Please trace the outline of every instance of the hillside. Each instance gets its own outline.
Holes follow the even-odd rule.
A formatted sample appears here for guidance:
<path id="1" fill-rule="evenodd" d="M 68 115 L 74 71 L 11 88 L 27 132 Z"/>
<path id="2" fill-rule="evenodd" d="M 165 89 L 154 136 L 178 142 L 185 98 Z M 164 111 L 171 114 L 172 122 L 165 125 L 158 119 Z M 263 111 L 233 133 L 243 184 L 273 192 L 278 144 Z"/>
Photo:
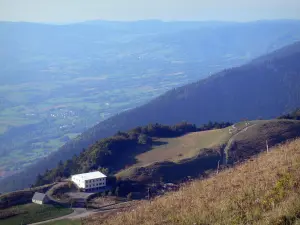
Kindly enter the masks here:
<path id="1" fill-rule="evenodd" d="M 166 196 L 159 197 L 150 202 L 143 202 L 137 205 L 136 207 L 122 213 L 113 213 L 109 216 L 102 217 L 101 214 L 92 216 L 84 220 L 82 224 L 97 225 L 128 225 L 135 224 L 154 225 L 158 224 L 162 225 L 173 224 L 171 225 L 210 224 L 220 225 L 245 224 L 267 224 L 274 225 L 299 224 L 300 220 L 300 207 L 299 203 L 300 193 L 300 140 L 298 139 L 274 148 L 268 153 L 264 152 L 248 161 L 204 180 L 195 181 L 182 187 L 179 191 L 167 194 Z"/>
<path id="2" fill-rule="evenodd" d="M 193 125 L 184 123 L 173 126 L 166 126 L 157 124 L 144 127 L 139 127 L 125 133 L 119 132 L 115 136 L 98 141 L 80 154 L 64 162 L 60 162 L 56 168 L 47 171 L 45 174 L 39 175 L 35 185 L 41 185 L 53 182 L 60 178 L 66 178 L 73 174 L 86 172 L 94 170 L 106 170 L 105 174 L 115 175 L 120 180 L 128 180 L 142 184 L 147 184 L 155 182 L 181 182 L 188 177 L 196 178 L 203 174 L 207 171 L 216 169 L 218 164 L 222 167 L 245 160 L 254 155 L 257 155 L 262 149 L 266 149 L 266 140 L 269 147 L 300 136 L 300 121 L 281 119 L 283 120 L 255 121 L 248 121 L 239 123 L 228 127 L 229 124 L 217 124 L 211 125 L 209 129 L 207 124 L 204 128 L 197 128 Z"/>
<path id="3" fill-rule="evenodd" d="M 221 167 L 238 162 L 243 161 L 266 150 L 266 141 L 268 141 L 268 146 L 271 147 L 285 141 L 300 137 L 300 121 L 286 120 L 270 120 L 268 121 L 252 121 L 235 124 L 236 130 L 230 127 L 208 131 L 200 131 L 191 133 L 177 138 L 163 139 L 158 140 L 166 144 L 156 146 L 151 150 L 136 156 L 137 162 L 131 166 L 119 172 L 116 176 L 120 179 L 128 179 L 133 181 L 146 182 L 158 181 L 169 182 L 177 182 L 182 180 L 187 177 L 197 177 L 207 170 L 215 170 L 219 160 Z"/>
<path id="4" fill-rule="evenodd" d="M 107 174 L 113 175 L 122 169 L 138 162 L 139 160 L 137 156 L 144 153 L 153 152 L 156 146 L 163 145 L 162 139 L 180 137 L 185 134 L 194 132 L 226 127 L 230 125 L 230 123 L 212 123 L 198 128 L 194 125 L 186 123 L 182 123 L 173 126 L 169 126 L 158 124 L 149 124 L 148 126 L 135 128 L 126 132 L 119 132 L 112 137 L 103 139 L 98 141 L 87 149 L 81 152 L 78 156 L 74 156 L 70 159 L 64 162 L 60 161 L 54 169 L 46 171 L 46 173 L 39 175 L 35 185 L 41 185 L 49 183 L 58 179 L 59 178 L 68 177 L 73 174 L 86 172 L 94 170 L 105 170 Z"/>
<path id="5" fill-rule="evenodd" d="M 300 66 L 298 62 L 300 55 L 300 41 L 290 47 L 286 47 L 264 57 L 264 60 L 247 64 L 243 66 L 225 70 L 198 82 L 172 90 L 148 103 L 142 106 L 119 114 L 99 123 L 63 146 L 55 153 L 31 167 L 25 170 L 20 174 L 7 179 L 3 179 L 0 184 L 2 190 L 11 190 L 25 187 L 33 182 L 33 178 L 29 177 L 23 180 L 19 177 L 26 177 L 26 174 L 37 174 L 57 165 L 58 161 L 72 158 L 75 154 L 79 154 L 84 148 L 100 139 L 114 134 L 119 131 L 125 131 L 137 126 L 142 126 L 151 123 L 174 124 L 180 121 L 187 121 L 199 125 L 210 121 L 229 121 L 236 122 L 242 119 L 254 120 L 261 117 L 265 119 L 273 118 L 278 115 L 288 112 L 300 105 Z M 282 51 L 283 57 L 278 57 Z"/>

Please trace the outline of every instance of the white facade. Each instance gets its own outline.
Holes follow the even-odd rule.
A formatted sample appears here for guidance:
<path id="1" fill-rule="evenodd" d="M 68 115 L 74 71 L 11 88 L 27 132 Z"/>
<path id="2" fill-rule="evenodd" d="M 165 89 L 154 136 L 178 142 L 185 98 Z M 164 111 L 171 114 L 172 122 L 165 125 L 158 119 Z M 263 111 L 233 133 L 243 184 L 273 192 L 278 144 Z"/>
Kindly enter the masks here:
<path id="1" fill-rule="evenodd" d="M 71 178 L 72 182 L 74 182 L 78 187 L 88 191 L 94 191 L 99 190 L 104 187 L 106 186 L 106 175 L 98 171 L 94 172 L 86 173 L 74 175 Z"/>
<path id="2" fill-rule="evenodd" d="M 43 201 L 39 200 L 34 200 L 33 198 L 32 202 L 37 204 L 41 204 L 40 205 L 44 204 Z"/>

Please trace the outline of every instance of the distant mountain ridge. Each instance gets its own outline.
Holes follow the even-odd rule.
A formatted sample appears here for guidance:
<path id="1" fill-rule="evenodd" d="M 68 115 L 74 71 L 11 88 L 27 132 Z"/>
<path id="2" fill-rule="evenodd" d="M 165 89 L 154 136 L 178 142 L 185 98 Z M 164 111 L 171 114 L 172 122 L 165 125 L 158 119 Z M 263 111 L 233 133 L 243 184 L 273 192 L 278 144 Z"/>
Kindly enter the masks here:
<path id="1" fill-rule="evenodd" d="M 12 182 L 20 182 L 14 186 L 20 188 L 27 182 L 27 185 L 33 182 L 32 176 L 46 169 L 55 166 L 59 160 L 70 159 L 74 154 L 78 154 L 87 146 L 102 138 L 110 136 L 120 130 L 124 131 L 132 128 L 138 126 L 146 125 L 151 123 L 174 124 L 183 121 L 187 121 L 197 124 L 202 124 L 210 121 L 228 121 L 235 122 L 245 118 L 252 120 L 261 117 L 265 119 L 273 118 L 286 112 L 289 112 L 300 105 L 300 66 L 299 62 L 300 54 L 300 42 L 296 42 L 291 48 L 287 47 L 265 56 L 261 60 L 255 61 L 240 67 L 228 69 L 200 81 L 172 90 L 148 103 L 140 107 L 125 112 L 112 117 L 98 124 L 62 147 L 61 149 L 46 159 L 31 167 L 22 174 L 30 174 L 31 177 L 24 177 L 24 182 L 15 178 L 21 175 L 13 176 L 7 179 L 2 180 L 0 184 L 1 188 L 5 189 L 4 185 L 8 185 Z M 279 57 L 282 53 L 285 57 Z"/>
<path id="2" fill-rule="evenodd" d="M 103 21 L 95 21 L 95 24 L 78 23 L 61 25 L 19 22 L 0 22 L 0 48 L 4 50 L 0 52 L 0 66 L 3 62 L 0 72 L 0 81 L 4 83 L 13 83 L 23 79 L 28 82 L 32 78 L 40 80 L 47 79 L 52 76 L 46 76 L 40 71 L 36 74 L 31 69 L 43 68 L 50 62 L 60 65 L 64 68 L 68 60 L 75 58 L 82 67 L 83 72 L 95 73 L 91 68 L 81 62 L 89 57 L 97 73 L 111 73 L 117 69 L 124 71 L 124 68 L 120 66 L 120 60 L 128 65 L 136 66 L 137 61 L 140 65 L 133 71 L 138 72 L 142 69 L 149 69 L 153 63 L 160 63 L 162 68 L 167 67 L 167 72 L 174 68 L 185 71 L 191 77 L 200 78 L 209 73 L 205 70 L 201 71 L 203 66 L 199 67 L 203 61 L 208 65 L 217 62 L 216 68 L 224 68 L 229 65 L 239 65 L 262 54 L 275 50 L 300 39 L 300 20 L 259 21 L 248 23 L 220 22 L 167 22 L 146 20 L 146 21 L 125 22 Z M 135 58 L 142 54 L 144 64 Z M 174 64 L 173 61 L 180 61 L 188 64 Z M 29 72 L 33 73 L 24 77 L 20 75 Z M 195 68 L 197 72 L 189 70 L 188 67 Z M 215 67 L 210 70 L 216 73 Z M 56 76 L 61 76 L 61 74 L 52 73 Z M 34 63 L 38 59 L 39 64 Z M 5 65 L 10 65 L 9 69 Z"/>

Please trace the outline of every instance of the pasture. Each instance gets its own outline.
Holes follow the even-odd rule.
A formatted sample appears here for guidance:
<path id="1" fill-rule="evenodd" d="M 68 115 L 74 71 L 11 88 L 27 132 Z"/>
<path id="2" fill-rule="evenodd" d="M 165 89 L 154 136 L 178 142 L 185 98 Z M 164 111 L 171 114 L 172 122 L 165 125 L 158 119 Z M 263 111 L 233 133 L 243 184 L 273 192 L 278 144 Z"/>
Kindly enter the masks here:
<path id="1" fill-rule="evenodd" d="M 0 210 L 0 216 L 1 214 L 0 223 L 1 225 L 26 224 L 38 222 L 55 218 L 63 216 L 72 213 L 73 211 L 72 209 L 64 208 L 56 206 L 48 205 L 41 205 L 30 203 L 31 204 L 21 205 L 2 210 Z M 5 219 L 6 215 L 11 215 L 6 218 Z"/>

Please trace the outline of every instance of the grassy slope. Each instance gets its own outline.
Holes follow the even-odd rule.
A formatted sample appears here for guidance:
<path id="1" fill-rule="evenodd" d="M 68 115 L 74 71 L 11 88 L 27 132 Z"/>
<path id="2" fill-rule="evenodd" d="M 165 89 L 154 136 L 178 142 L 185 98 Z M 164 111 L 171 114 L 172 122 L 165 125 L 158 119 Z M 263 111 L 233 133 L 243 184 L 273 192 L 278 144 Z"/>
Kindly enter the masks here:
<path id="1" fill-rule="evenodd" d="M 153 201 L 140 204 L 135 209 L 111 217 L 103 221 L 86 219 L 85 223 L 91 225 L 95 224 L 116 225 L 120 224 L 125 225 L 138 224 L 151 225 L 178 224 L 182 225 L 189 224 L 278 224 L 300 224 L 300 204 L 299 200 L 300 196 L 300 138 L 289 143 L 274 148 L 268 153 L 264 152 L 257 157 L 235 167 L 224 171 L 210 178 L 200 181 L 195 181 L 188 185 L 183 186 L 178 192 L 170 193 Z"/>
<path id="2" fill-rule="evenodd" d="M 190 158 L 194 156 L 198 153 L 200 149 L 207 148 L 212 148 L 224 143 L 226 143 L 229 137 L 228 128 L 221 129 L 199 132 L 195 132 L 176 138 L 163 138 L 158 140 L 159 146 L 154 146 L 152 150 L 139 155 L 136 157 L 138 160 L 138 166 L 144 165 L 155 162 L 166 161 L 173 161 L 177 162 L 183 159 Z"/>
<path id="3" fill-rule="evenodd" d="M 265 148 L 267 139 L 270 147 L 283 141 L 299 136 L 300 122 L 289 120 L 273 120 L 267 121 L 259 120 L 257 121 L 250 121 L 247 129 L 244 121 L 235 125 L 237 130 L 229 134 L 229 128 L 200 132 L 191 133 L 178 138 L 158 139 L 157 141 L 158 145 L 153 147 L 153 150 L 137 155 L 138 163 L 119 172 L 117 176 L 123 178 L 127 178 L 141 181 L 150 177 L 163 175 L 169 181 L 176 180 L 188 175 L 194 176 L 190 173 L 193 171 L 197 174 L 201 173 L 203 170 L 199 164 L 208 169 L 216 168 L 217 162 L 221 157 L 219 153 L 224 147 L 227 155 L 227 161 L 232 163 L 241 160 L 258 153 Z M 173 169 L 177 171 L 180 169 L 183 174 L 177 177 L 165 175 Z M 211 158 L 205 157 L 206 161 L 210 160 L 209 164 L 203 165 L 204 157 L 211 154 Z M 195 170 L 194 166 L 201 170 Z M 224 146 L 227 144 L 226 149 Z"/>
<path id="4" fill-rule="evenodd" d="M 73 210 L 67 208 L 55 207 L 51 205 L 39 205 L 31 203 L 30 204 L 22 205 L 3 210 L 0 210 L 0 214 L 4 211 L 18 209 L 16 210 L 24 211 L 24 213 L 5 219 L 1 219 L 0 221 L 1 225 L 23 224 L 26 224 L 38 222 L 46 220 L 55 218 L 69 214 L 73 212 Z"/>
<path id="5" fill-rule="evenodd" d="M 228 146 L 228 162 L 234 162 L 248 158 L 248 157 L 259 153 L 262 149 L 266 151 L 266 140 L 269 146 L 273 146 L 283 141 L 299 137 L 300 133 L 300 121 L 292 120 L 270 120 L 268 121 L 253 121 L 251 125 L 246 129 L 239 133 L 233 137 L 231 142 Z"/>
<path id="6" fill-rule="evenodd" d="M 187 159 L 191 159 L 199 154 L 203 149 L 210 148 L 215 148 L 227 142 L 231 136 L 229 133 L 229 128 L 225 128 L 223 129 L 219 129 L 199 132 L 195 132 L 176 138 L 162 138 L 155 140 L 152 150 L 143 153 L 136 156 L 138 162 L 132 166 L 119 172 L 116 176 L 123 177 L 130 177 L 136 168 L 151 166 L 154 164 L 163 162 L 168 161 L 176 163 L 179 163 Z M 243 127 L 242 123 L 240 126 Z"/>
<path id="7" fill-rule="evenodd" d="M 232 127 L 228 127 L 223 129 L 218 129 L 206 131 L 196 132 L 190 133 L 178 138 L 162 138 L 157 140 L 158 145 L 154 146 L 152 150 L 137 156 L 138 161 L 137 166 L 144 166 L 148 164 L 156 162 L 169 161 L 179 162 L 182 160 L 194 157 L 203 149 L 211 148 L 215 148 L 227 143 L 230 138 L 234 135 L 234 133 L 230 134 L 228 130 Z M 242 122 L 235 124 L 235 127 L 240 130 L 246 128 L 245 122 Z M 254 121 L 249 124 L 255 123 L 259 123 L 259 121 Z"/>

